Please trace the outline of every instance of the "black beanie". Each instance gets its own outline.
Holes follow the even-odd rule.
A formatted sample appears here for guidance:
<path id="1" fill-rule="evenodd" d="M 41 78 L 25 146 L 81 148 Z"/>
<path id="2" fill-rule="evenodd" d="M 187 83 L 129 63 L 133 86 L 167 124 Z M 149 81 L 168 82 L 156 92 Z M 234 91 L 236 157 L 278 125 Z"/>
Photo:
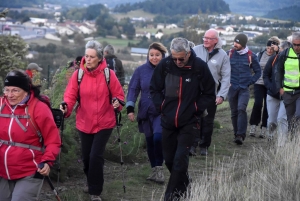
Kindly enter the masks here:
<path id="1" fill-rule="evenodd" d="M 26 75 L 23 74 L 19 72 L 11 71 L 13 72 L 8 73 L 6 77 L 4 82 L 4 86 L 13 86 L 18 87 L 22 89 L 27 92 L 31 91 L 30 90 L 29 80 Z"/>
<path id="2" fill-rule="evenodd" d="M 246 47 L 246 46 L 248 39 L 246 35 L 241 33 L 239 34 L 234 38 L 234 42 L 239 43 L 242 47 Z"/>

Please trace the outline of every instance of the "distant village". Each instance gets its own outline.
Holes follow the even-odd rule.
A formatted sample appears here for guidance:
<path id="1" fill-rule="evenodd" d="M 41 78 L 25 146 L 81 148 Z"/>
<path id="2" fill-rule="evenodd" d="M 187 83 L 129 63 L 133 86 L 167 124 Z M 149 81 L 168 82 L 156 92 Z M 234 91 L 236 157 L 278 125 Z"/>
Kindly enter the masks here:
<path id="1" fill-rule="evenodd" d="M 54 19 L 47 19 L 31 17 L 29 21 L 22 23 L 13 19 L 5 18 L 0 18 L 0 35 L 18 35 L 25 40 L 37 38 L 45 38 L 50 40 L 59 41 L 61 40 L 59 36 L 72 35 L 76 33 L 80 33 L 90 37 L 96 30 L 95 22 L 93 21 L 76 22 L 66 19 L 61 22 L 61 5 L 45 4 L 43 8 L 45 12 L 51 11 L 54 15 Z M 262 27 L 252 24 L 248 24 L 240 26 L 234 25 L 228 25 L 224 26 L 216 24 L 211 24 L 209 28 L 215 28 L 220 33 L 223 44 L 231 43 L 241 27 L 248 31 L 243 31 L 248 37 L 250 41 L 257 36 L 261 35 L 270 31 L 270 28 L 275 29 L 280 29 L 280 27 L 273 27 L 272 22 L 268 22 L 271 27 Z M 164 34 L 164 30 L 169 29 L 174 29 L 178 28 L 178 24 L 161 24 L 147 23 L 147 29 L 156 29 L 156 33 L 151 33 L 146 31 L 140 32 L 142 31 L 136 32 L 136 38 L 144 37 L 149 38 L 154 37 L 160 39 Z M 223 23 L 232 18 L 236 18 L 237 16 L 230 14 L 221 14 L 219 15 L 209 15 L 208 18 L 218 19 Z M 131 18 L 131 23 L 135 24 L 139 22 L 151 21 L 153 19 L 149 19 L 139 16 Z M 238 20 L 245 20 L 249 21 L 253 19 L 253 16 L 238 16 Z M 300 27 L 292 27 L 291 31 L 300 31 Z M 198 34 L 203 33 L 205 30 L 196 29 Z M 126 38 L 126 35 L 122 35 L 122 38 Z M 257 22 L 260 18 L 256 18 Z M 196 17 L 194 15 L 190 17 Z M 74 42 L 71 39 L 70 42 Z M 138 49 L 137 47 L 132 49 Z M 289 40 L 290 35 L 287 39 Z"/>

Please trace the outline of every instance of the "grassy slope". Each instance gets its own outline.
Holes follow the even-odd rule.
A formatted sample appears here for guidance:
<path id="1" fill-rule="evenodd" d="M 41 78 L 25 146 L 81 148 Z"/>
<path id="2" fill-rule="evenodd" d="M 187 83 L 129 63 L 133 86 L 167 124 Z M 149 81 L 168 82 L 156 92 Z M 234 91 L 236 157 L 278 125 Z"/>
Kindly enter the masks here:
<path id="1" fill-rule="evenodd" d="M 125 179 L 126 193 L 123 192 L 122 171 L 120 163 L 115 163 L 110 161 L 106 161 L 104 170 L 105 176 L 105 182 L 102 197 L 103 201 L 128 200 L 150 200 L 156 201 L 160 200 L 166 186 L 157 184 L 144 180 L 150 172 L 150 166 L 146 159 L 143 160 L 138 162 L 132 161 L 123 161 L 125 162 L 123 166 L 125 175 Z M 209 150 L 209 156 L 207 157 L 198 156 L 190 158 L 190 165 L 189 170 L 191 177 L 195 180 L 200 179 L 204 174 L 208 174 L 215 168 L 217 164 L 222 163 L 225 167 L 231 165 L 228 161 L 233 155 L 237 156 L 242 160 L 246 158 L 254 146 L 265 147 L 267 143 L 266 139 L 253 138 L 247 136 L 245 143 L 241 146 L 237 146 L 233 141 L 233 135 L 230 116 L 230 111 L 228 107 L 228 102 L 224 102 L 218 109 L 215 120 L 219 122 L 222 128 L 214 130 L 213 138 L 211 147 Z M 74 177 L 71 177 L 66 183 L 61 184 L 66 191 L 61 192 L 61 197 L 65 200 L 88 201 L 90 196 L 83 194 L 81 188 L 85 183 L 84 175 L 80 173 Z M 253 103 L 252 99 L 248 106 L 248 116 L 250 115 Z M 49 198 L 55 201 L 55 197 L 49 192 L 47 193 Z M 45 183 L 45 191 L 50 190 Z M 165 168 L 166 178 L 169 176 L 167 171 Z M 81 164 L 77 164 L 80 172 Z"/>

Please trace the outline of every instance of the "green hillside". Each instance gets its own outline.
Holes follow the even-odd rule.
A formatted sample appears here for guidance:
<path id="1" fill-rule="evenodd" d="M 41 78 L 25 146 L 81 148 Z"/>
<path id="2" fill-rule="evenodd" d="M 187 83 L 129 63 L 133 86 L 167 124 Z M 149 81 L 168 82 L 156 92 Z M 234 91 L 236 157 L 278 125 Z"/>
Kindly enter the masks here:
<path id="1" fill-rule="evenodd" d="M 149 0 L 145 1 L 132 4 L 128 3 L 119 5 L 115 7 L 114 11 L 124 13 L 134 10 L 142 9 L 147 12 L 155 14 L 166 15 L 170 16 L 184 14 L 198 14 L 199 12 L 204 13 L 215 13 L 222 14 L 230 12 L 229 5 L 222 0 L 185 0 L 184 2 L 181 0 Z"/>
<path id="2" fill-rule="evenodd" d="M 257 0 L 224 0 L 229 6 L 230 10 L 234 13 L 236 13 L 246 15 L 263 16 L 267 14 L 270 11 L 278 9 L 281 9 L 288 6 L 291 6 L 296 5 L 294 6 L 300 5 L 300 0 L 283 0 L 285 1 L 279 0 L 263 0 L 265 1 Z M 296 11 L 299 12 L 299 11 L 300 10 Z"/>
<path id="3" fill-rule="evenodd" d="M 292 6 L 288 7 L 271 11 L 266 15 L 263 17 L 270 18 L 285 20 L 296 21 L 300 22 L 300 14 L 299 9 L 300 11 L 300 6 Z"/>

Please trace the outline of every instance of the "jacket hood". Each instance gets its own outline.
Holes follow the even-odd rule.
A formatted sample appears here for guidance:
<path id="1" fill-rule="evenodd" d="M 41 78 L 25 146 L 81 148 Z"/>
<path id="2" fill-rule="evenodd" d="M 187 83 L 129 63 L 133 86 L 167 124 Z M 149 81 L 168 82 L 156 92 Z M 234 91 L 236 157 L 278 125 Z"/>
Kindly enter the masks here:
<path id="1" fill-rule="evenodd" d="M 99 64 L 97 68 L 95 70 L 91 71 L 89 71 L 86 67 L 86 63 L 85 58 L 83 58 L 81 64 L 80 63 L 80 68 L 85 72 L 83 73 L 93 76 L 95 76 L 100 73 L 106 68 L 104 67 L 107 67 L 106 59 L 104 57 L 103 59 Z"/>
<path id="2" fill-rule="evenodd" d="M 222 47 L 222 40 L 219 36 L 218 38 L 218 41 L 214 48 L 215 49 L 221 49 Z"/>
<path id="3" fill-rule="evenodd" d="M 108 54 L 104 56 L 106 59 L 110 59 L 117 58 L 116 56 L 111 54 Z"/>

